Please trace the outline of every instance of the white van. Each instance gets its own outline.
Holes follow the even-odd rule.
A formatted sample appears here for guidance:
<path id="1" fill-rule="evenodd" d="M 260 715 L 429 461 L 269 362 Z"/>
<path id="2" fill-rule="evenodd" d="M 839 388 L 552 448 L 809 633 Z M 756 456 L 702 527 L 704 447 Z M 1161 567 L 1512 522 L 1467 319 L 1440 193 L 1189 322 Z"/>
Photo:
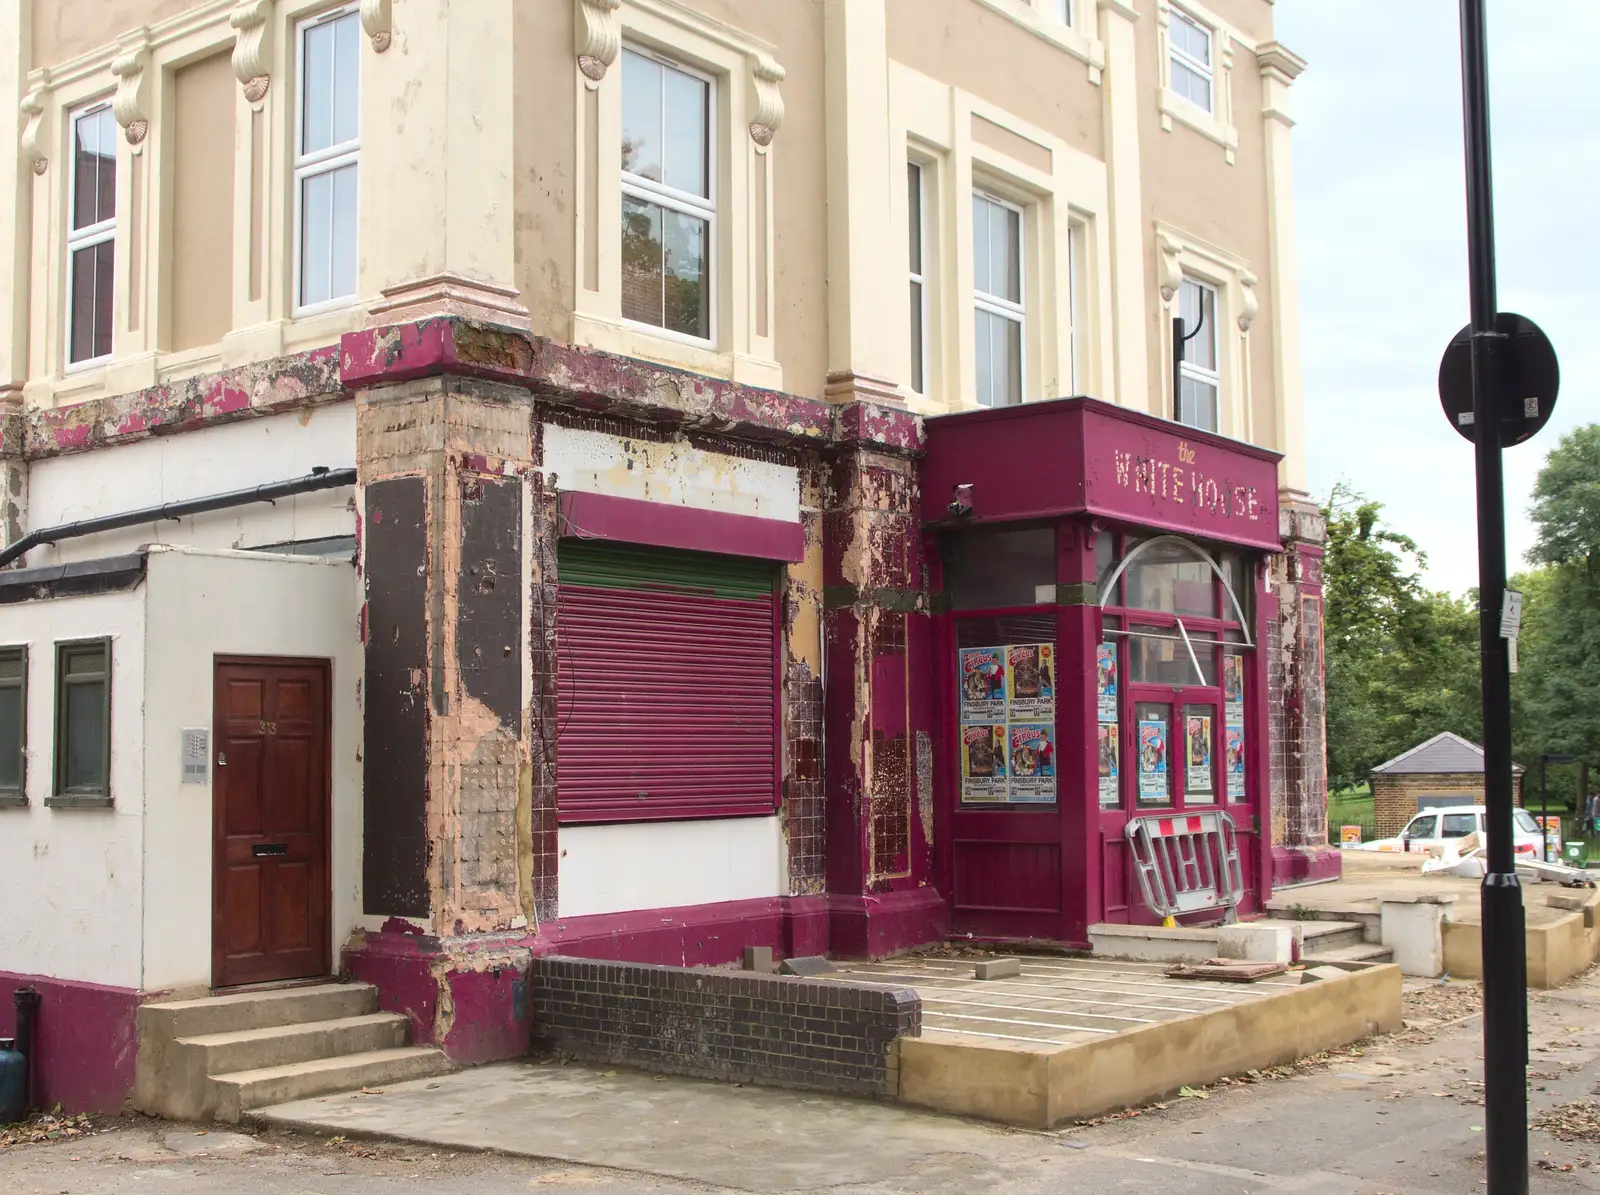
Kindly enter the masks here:
<path id="1" fill-rule="evenodd" d="M 1425 810 L 1415 815 L 1398 836 L 1362 844 L 1358 849 L 1388 852 L 1424 852 L 1446 840 L 1461 838 L 1474 833 L 1484 836 L 1486 819 L 1486 806 L 1479 805 Z M 1539 825 L 1525 809 L 1515 808 L 1513 812 L 1515 853 L 1536 858 L 1541 856 L 1542 837 Z"/>

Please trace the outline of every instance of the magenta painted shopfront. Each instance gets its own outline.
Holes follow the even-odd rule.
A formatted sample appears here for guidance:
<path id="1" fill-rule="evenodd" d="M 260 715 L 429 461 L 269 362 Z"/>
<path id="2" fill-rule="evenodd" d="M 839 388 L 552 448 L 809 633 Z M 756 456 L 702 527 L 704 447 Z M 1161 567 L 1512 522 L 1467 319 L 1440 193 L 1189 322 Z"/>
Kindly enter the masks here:
<path id="1" fill-rule="evenodd" d="M 937 877 L 949 905 L 952 932 L 993 939 L 1043 939 L 1083 944 L 1095 922 L 1155 922 L 1138 894 L 1124 835 L 1131 816 L 1197 810 L 1226 810 L 1237 826 L 1249 914 L 1263 904 L 1271 883 L 1265 632 L 1276 612 L 1266 583 L 1268 554 L 1279 552 L 1277 453 L 1079 397 L 928 419 L 922 478 L 923 519 L 934 601 L 934 690 L 939 696 Z"/>

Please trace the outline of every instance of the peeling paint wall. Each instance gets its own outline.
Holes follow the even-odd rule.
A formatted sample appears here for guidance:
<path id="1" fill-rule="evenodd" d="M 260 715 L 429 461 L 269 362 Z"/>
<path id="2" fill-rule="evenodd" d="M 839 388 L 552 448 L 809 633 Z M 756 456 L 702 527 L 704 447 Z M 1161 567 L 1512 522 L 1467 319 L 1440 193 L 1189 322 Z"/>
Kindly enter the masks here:
<path id="1" fill-rule="evenodd" d="M 1285 551 L 1270 558 L 1269 585 L 1277 605 L 1277 617 L 1268 628 L 1269 724 L 1272 743 L 1272 844 L 1291 849 L 1327 846 L 1327 790 L 1325 724 L 1325 686 L 1322 614 L 1322 558 L 1326 532 L 1319 510 L 1309 501 L 1286 497 L 1279 518 Z"/>
<path id="2" fill-rule="evenodd" d="M 369 740 L 368 807 L 385 800 L 380 780 L 399 785 L 409 795 L 403 839 L 414 843 L 416 792 L 423 792 L 426 889 L 424 905 L 411 885 L 395 892 L 407 908 L 382 908 L 369 901 L 368 913 L 429 914 L 436 932 L 455 934 L 510 930 L 528 923 L 526 842 L 516 818 L 532 776 L 524 686 L 525 496 L 534 447 L 532 411 L 525 394 L 488 384 L 450 378 L 405 383 L 363 394 L 358 411 L 358 449 L 367 515 L 363 562 L 368 591 L 369 737 L 386 735 L 375 709 L 385 702 L 406 714 L 404 758 L 398 763 L 371 755 L 389 745 Z M 391 538 L 375 517 L 394 493 L 406 500 L 406 535 Z M 367 865 L 377 870 L 392 861 L 411 884 L 417 861 L 413 852 L 382 857 L 368 844 Z M 404 593 L 406 616 L 392 627 L 384 617 L 388 593 Z M 414 725 L 419 701 L 426 730 L 419 736 Z"/>
<path id="3" fill-rule="evenodd" d="M 927 614 L 926 580 L 921 567 L 915 464 L 910 459 L 847 448 L 835 460 L 829 477 L 824 520 L 827 762 L 828 790 L 828 887 L 837 892 L 884 891 L 907 884 L 928 883 L 927 870 L 913 874 L 912 857 L 926 858 L 919 846 L 923 827 L 915 785 L 918 770 L 911 705 L 911 657 L 908 651 L 908 617 Z"/>

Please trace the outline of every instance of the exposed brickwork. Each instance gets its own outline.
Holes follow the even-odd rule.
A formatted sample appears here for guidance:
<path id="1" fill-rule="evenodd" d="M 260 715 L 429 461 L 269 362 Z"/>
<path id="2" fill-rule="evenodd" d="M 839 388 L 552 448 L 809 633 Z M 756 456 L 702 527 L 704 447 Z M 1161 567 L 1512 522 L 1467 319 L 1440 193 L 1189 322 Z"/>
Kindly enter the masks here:
<path id="1" fill-rule="evenodd" d="M 1471 796 L 1471 804 L 1484 804 L 1484 787 L 1481 773 L 1403 773 L 1372 776 L 1371 783 L 1374 802 L 1374 832 L 1377 837 L 1396 836 L 1419 810 L 1418 798 L 1425 796 Z M 1515 776 L 1515 791 L 1517 804 L 1524 804 L 1524 775 Z"/>
<path id="2" fill-rule="evenodd" d="M 531 903 L 530 924 L 537 925 L 558 915 L 557 745 L 560 721 L 558 694 L 558 647 L 556 637 L 557 586 L 558 496 L 540 471 L 530 475 L 531 492 L 529 634 L 532 680 L 529 712 L 530 774 L 519 795 L 528 807 L 528 816 L 518 823 L 528 838 L 522 859 L 525 906 Z M 542 461 L 542 448 L 535 423 L 535 461 Z"/>
<path id="3" fill-rule="evenodd" d="M 1321 561 L 1325 529 L 1318 509 L 1301 495 L 1285 493 L 1280 511 L 1280 528 L 1285 550 L 1271 559 L 1269 580 L 1278 611 L 1269 632 L 1269 724 L 1273 761 L 1271 821 L 1274 845 L 1300 851 L 1327 847 L 1326 805 L 1327 801 L 1325 736 Z"/>
<path id="4" fill-rule="evenodd" d="M 861 1095 L 891 1096 L 898 1093 L 897 1038 L 921 1035 L 921 1003 L 911 989 L 545 956 L 531 961 L 534 1045 L 567 1053 L 589 1062 L 628 1065 L 674 1074 Z"/>

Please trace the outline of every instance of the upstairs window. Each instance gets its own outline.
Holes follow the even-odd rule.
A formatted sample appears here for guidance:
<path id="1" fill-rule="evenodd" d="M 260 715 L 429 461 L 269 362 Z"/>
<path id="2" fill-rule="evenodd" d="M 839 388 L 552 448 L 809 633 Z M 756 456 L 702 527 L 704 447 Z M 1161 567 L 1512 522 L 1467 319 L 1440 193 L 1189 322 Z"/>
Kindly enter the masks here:
<path id="1" fill-rule="evenodd" d="M 920 163 L 908 162 L 909 291 L 911 388 L 919 394 L 926 394 L 926 365 L 927 355 L 926 332 L 927 301 L 925 267 L 925 234 L 924 230 L 925 200 L 924 169 Z"/>
<path id="2" fill-rule="evenodd" d="M 1054 11 L 1057 19 L 1068 26 L 1072 25 L 1072 10 L 1073 0 L 1054 0 Z"/>
<path id="3" fill-rule="evenodd" d="M 1177 9 L 1172 8 L 1169 32 L 1171 90 L 1187 99 L 1209 114 L 1213 112 L 1212 34 L 1209 29 Z"/>
<path id="4" fill-rule="evenodd" d="M 1026 313 L 1024 304 L 1022 211 L 1009 203 L 976 193 L 973 197 L 973 254 L 975 322 L 976 397 L 980 406 L 993 407 L 1021 403 L 1023 394 L 1023 359 Z"/>
<path id="5" fill-rule="evenodd" d="M 297 36 L 300 87 L 295 164 L 297 251 L 297 309 L 311 310 L 353 299 L 357 288 L 357 215 L 361 32 L 357 10 L 344 7 L 300 25 Z"/>
<path id="6" fill-rule="evenodd" d="M 712 138 L 714 91 L 711 79 L 637 50 L 624 48 L 622 59 L 621 301 L 624 318 L 699 341 L 712 340 L 712 248 L 716 216 Z"/>
<path id="7" fill-rule="evenodd" d="M 1181 282 L 1179 305 L 1185 339 L 1178 381 L 1177 418 L 1179 422 L 1203 430 L 1218 431 L 1220 376 L 1218 365 L 1217 292 L 1211 285 L 1186 277 Z"/>
<path id="8" fill-rule="evenodd" d="M 109 101 L 72 114 L 70 121 L 72 144 L 68 246 L 69 262 L 68 365 L 86 365 L 109 358 L 112 352 L 112 326 L 114 283 L 114 243 L 116 227 L 116 185 L 117 126 Z"/>

